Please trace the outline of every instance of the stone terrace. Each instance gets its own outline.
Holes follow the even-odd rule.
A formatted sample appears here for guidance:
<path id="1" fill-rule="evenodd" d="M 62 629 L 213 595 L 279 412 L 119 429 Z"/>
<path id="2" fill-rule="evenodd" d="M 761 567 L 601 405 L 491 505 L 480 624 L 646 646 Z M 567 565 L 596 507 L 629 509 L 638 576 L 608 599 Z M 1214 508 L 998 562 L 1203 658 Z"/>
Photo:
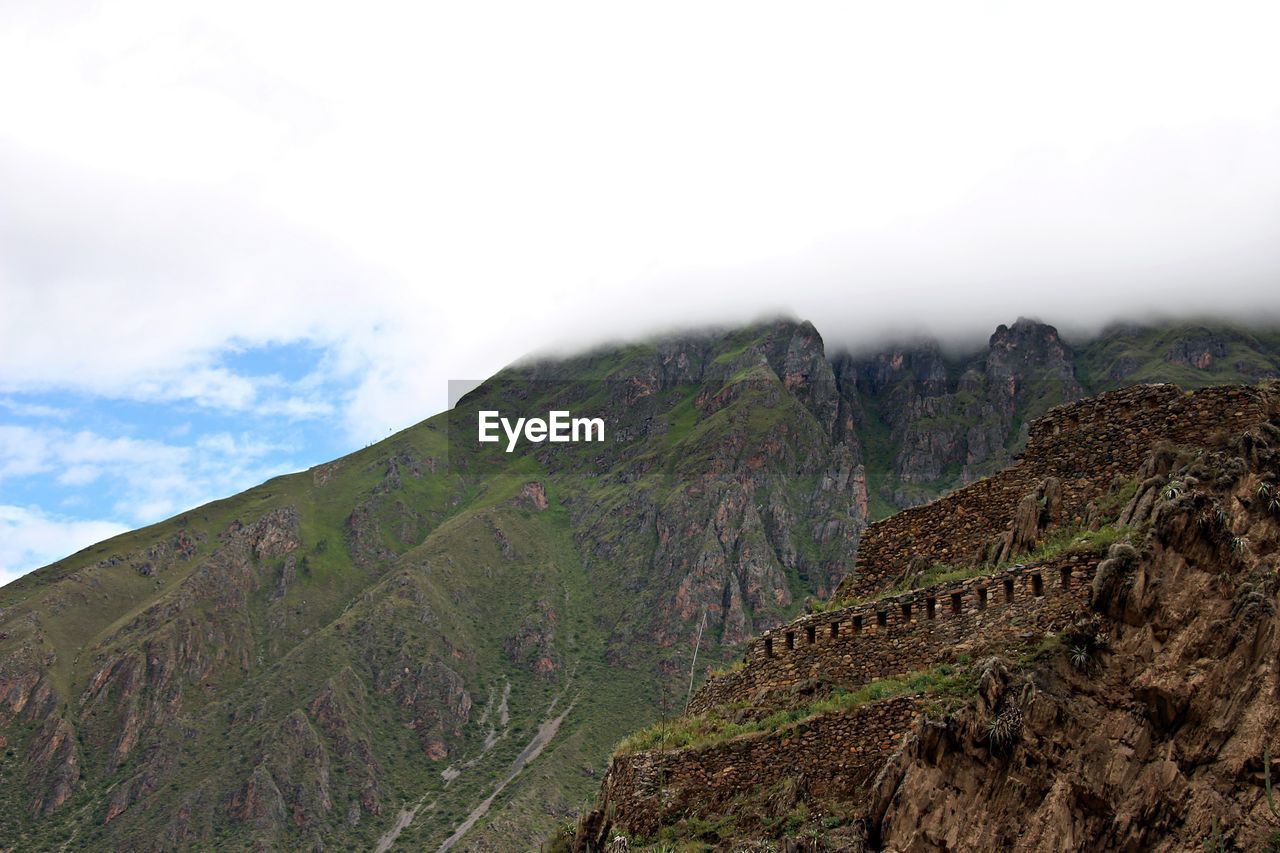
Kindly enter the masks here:
<path id="1" fill-rule="evenodd" d="M 802 786 L 805 797 L 853 800 L 862 794 L 917 715 L 920 700 L 913 696 L 901 696 L 844 712 L 828 714 L 795 725 L 783 731 L 742 736 L 729 741 L 672 752 L 652 751 L 614 757 L 602 793 L 614 808 L 613 821 L 633 833 L 652 835 L 661 826 L 661 816 L 736 813 L 735 801 L 744 795 L 756 796 L 787 781 Z"/>
<path id="2" fill-rule="evenodd" d="M 707 681 L 690 702 L 688 713 L 698 713 L 735 701 L 752 700 L 761 714 L 769 712 L 784 698 L 772 702 L 767 694 L 810 681 L 850 688 L 878 679 L 928 668 L 953 658 L 958 651 L 978 648 L 1000 648 L 1067 627 L 1087 605 L 1094 571 L 1101 558 L 1092 553 L 1064 555 L 1056 559 L 903 593 L 825 613 L 807 615 L 757 638 L 746 651 L 744 668 Z"/>
<path id="3" fill-rule="evenodd" d="M 908 509 L 868 526 L 860 541 L 855 569 L 835 593 L 839 599 L 863 598 L 882 589 L 917 557 L 936 563 L 976 565 L 992 539 L 1007 530 L 1020 499 L 1048 477 L 1058 478 L 1062 486 L 1063 523 L 1083 518 L 1089 503 L 1106 494 L 1113 480 L 1133 478 L 1155 442 L 1166 440 L 1178 443 L 1203 444 L 1217 431 L 1238 433 L 1267 419 L 1265 396 L 1259 389 L 1225 385 L 1188 393 L 1168 384 L 1131 387 L 1055 408 L 1030 426 L 1027 447 L 1018 464 L 922 506 Z"/>

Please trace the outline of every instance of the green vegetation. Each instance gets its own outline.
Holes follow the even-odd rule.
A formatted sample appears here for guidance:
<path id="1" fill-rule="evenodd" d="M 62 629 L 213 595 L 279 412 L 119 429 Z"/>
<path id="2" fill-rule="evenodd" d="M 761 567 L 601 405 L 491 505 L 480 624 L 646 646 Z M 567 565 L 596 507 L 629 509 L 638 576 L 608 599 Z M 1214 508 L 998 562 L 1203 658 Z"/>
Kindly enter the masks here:
<path id="1" fill-rule="evenodd" d="M 1126 385 L 1151 382 L 1173 382 L 1186 390 L 1221 384 L 1252 384 L 1260 377 L 1280 373 L 1275 336 L 1214 322 L 1200 323 L 1184 322 L 1143 328 L 1130 327 L 1115 330 L 1077 348 L 1077 377 L 1090 393 L 1098 393 Z M 1209 353 L 1211 358 L 1196 365 L 1180 360 L 1183 352 L 1194 356 Z"/>
<path id="2" fill-rule="evenodd" d="M 33 785 L 0 787 L 0 844 L 30 850 L 127 847 L 171 833 L 173 815 L 190 808 L 192 846 L 304 848 L 320 837 L 334 846 L 371 849 L 403 807 L 421 805 L 398 846 L 434 849 L 488 796 L 545 720 L 571 708 L 553 742 L 496 799 L 469 836 L 500 848 L 513 830 L 536 832 L 593 795 L 604 763 L 619 738 L 684 700 L 690 661 L 681 634 L 685 627 L 670 605 L 679 576 L 652 580 L 658 553 L 679 573 L 705 547 L 702 535 L 660 543 L 654 517 L 662 517 L 677 538 L 705 529 L 722 504 L 739 509 L 721 522 L 741 529 L 739 545 L 763 556 L 775 551 L 770 536 L 785 535 L 801 562 L 774 565 L 781 605 L 770 595 L 747 618 L 786 620 L 796 615 L 822 565 L 848 558 L 848 541 L 817 542 L 814 523 L 851 518 L 852 504 L 811 509 L 832 443 L 823 426 L 764 361 L 765 352 L 788 352 L 794 327 L 766 325 L 730 333 L 708 353 L 694 344 L 688 381 L 655 382 L 663 357 L 654 345 L 637 345 L 535 367 L 538 378 L 507 370 L 473 392 L 467 404 L 315 470 L 294 474 L 95 546 L 0 590 L 0 659 L 35 667 L 47 656 L 62 715 L 73 727 L 82 779 L 69 801 L 43 821 L 28 814 Z M 466 410 L 516 407 L 537 413 L 554 407 L 607 416 L 613 440 L 603 445 L 521 446 L 514 453 L 476 444 Z M 271 512 L 293 513 L 299 545 L 275 556 L 253 554 L 251 543 L 227 560 L 227 543 Z M 284 792 L 283 809 L 254 820 L 232 819 L 226 807 L 251 779 L 266 777 Z M 771 501 L 797 522 L 784 532 L 744 526 L 740 471 L 754 471 L 757 499 Z M 38 724 L 5 726 L 4 778 L 25 778 Z M 144 776 L 158 780 L 142 808 L 132 806 L 105 822 L 108 797 Z M 142 713 L 139 741 L 120 768 L 111 763 L 125 715 Z M 78 699 L 98 672 L 115 673 L 103 701 L 81 706 Z M 181 535 L 195 543 L 188 560 L 147 556 Z M 707 660 L 736 656 L 711 630 L 703 640 Z M 325 756 L 330 807 L 317 792 L 321 771 L 308 756 Z M 133 681 L 120 676 L 148 655 L 158 662 Z M 378 816 L 363 809 L 364 785 L 375 780 Z M 159 708 L 175 708 L 174 717 L 149 717 Z"/>
<path id="3" fill-rule="evenodd" d="M 868 522 L 879 520 L 894 514 L 898 510 L 890 498 L 891 486 L 896 480 L 894 473 L 895 442 L 890 429 L 880 414 L 877 397 L 868 396 L 862 404 L 866 417 L 861 425 L 859 436 L 862 444 L 864 468 L 868 498 Z"/>
<path id="4" fill-rule="evenodd" d="M 684 716 L 658 722 L 628 737 L 619 744 L 615 752 L 620 755 L 655 749 L 662 750 L 694 748 L 746 735 L 776 732 L 825 714 L 850 712 L 866 704 L 906 694 L 941 695 L 961 695 L 971 693 L 977 681 L 971 673 L 943 664 L 928 670 L 872 681 L 854 690 L 841 690 L 798 707 L 779 711 L 762 718 L 733 722 L 720 713 L 733 708 L 721 708 L 703 714 Z"/>
<path id="5" fill-rule="evenodd" d="M 815 607 L 815 612 L 828 612 L 833 610 L 870 604 L 907 593 L 913 590 L 923 589 L 941 584 L 959 581 L 992 573 L 995 569 L 989 566 L 956 567 L 949 564 L 939 563 L 926 568 L 921 573 L 871 595 L 842 600 L 833 599 L 822 603 L 821 607 Z"/>
<path id="6" fill-rule="evenodd" d="M 739 658 L 731 663 L 722 667 L 713 668 L 709 673 L 710 677 L 718 678 L 722 678 L 744 670 L 746 667 L 746 663 L 745 659 Z"/>
<path id="7" fill-rule="evenodd" d="M 1078 553 L 1093 553 L 1099 555 L 1105 555 L 1112 544 L 1131 536 L 1133 531 L 1129 526 L 1105 525 L 1096 530 L 1074 527 L 1065 528 L 1052 534 L 1043 541 L 1032 551 L 1024 555 L 1019 555 L 1001 564 L 1001 568 L 1016 564 L 1033 564 L 1057 558 L 1065 554 Z"/>
<path id="8" fill-rule="evenodd" d="M 1203 846 L 1206 853 L 1224 853 L 1227 849 L 1220 825 L 1218 817 L 1212 817 L 1210 833 L 1206 838 Z"/>
<path id="9" fill-rule="evenodd" d="M 1002 712 L 993 716 L 986 724 L 985 731 L 989 746 L 993 752 L 1002 752 L 1008 750 L 1017 738 L 1020 728 L 1020 719 L 1015 713 Z"/>
<path id="10" fill-rule="evenodd" d="M 1263 761 L 1265 790 L 1266 798 L 1269 809 L 1274 817 L 1280 818 L 1280 810 L 1277 806 L 1272 784 L 1271 773 L 1271 758 L 1270 747 L 1268 744 L 1264 749 Z"/>
<path id="11" fill-rule="evenodd" d="M 906 350 L 908 358 L 924 359 L 928 380 L 908 370 L 874 393 L 860 392 L 857 400 L 864 416 L 858 424 L 866 471 L 870 521 L 887 517 L 903 506 L 927 502 L 974 479 L 995 473 L 1024 446 L 1026 425 L 1053 407 L 1067 401 L 1063 370 L 1072 370 L 1084 397 L 1139 383 L 1174 383 L 1187 390 L 1222 384 L 1255 384 L 1260 378 L 1280 376 L 1280 333 L 1195 321 L 1111 329 L 1092 339 L 1072 342 L 1073 355 L 1061 363 L 1022 363 L 1014 369 L 1013 399 L 989 396 L 988 350 L 956 354 L 932 351 L 927 346 Z M 986 448 L 985 458 L 969 459 L 965 447 L 975 434 L 1000 436 L 1000 446 Z M 871 360 L 862 369 L 876 374 L 882 364 Z M 925 480 L 923 473 L 937 469 L 938 476 Z M 902 407 L 913 400 L 909 412 Z"/>
<path id="12" fill-rule="evenodd" d="M 1111 523 L 1118 519 L 1120 514 L 1136 494 L 1139 483 L 1137 478 L 1126 480 L 1120 488 L 1113 491 L 1098 502 L 1099 511 L 1105 523 Z"/>
<path id="13" fill-rule="evenodd" d="M 959 567 L 944 563 L 933 564 L 919 573 L 873 595 L 844 600 L 831 599 L 814 605 L 814 612 L 829 612 L 833 610 L 869 604 L 919 589 L 957 582 L 998 572 L 1015 565 L 1032 565 L 1052 560 L 1073 553 L 1105 555 L 1112 544 L 1130 537 L 1133 531 L 1129 526 L 1105 525 L 1095 530 L 1079 527 L 1063 528 L 1048 537 L 1031 552 L 1018 555 L 995 566 L 972 565 Z"/>

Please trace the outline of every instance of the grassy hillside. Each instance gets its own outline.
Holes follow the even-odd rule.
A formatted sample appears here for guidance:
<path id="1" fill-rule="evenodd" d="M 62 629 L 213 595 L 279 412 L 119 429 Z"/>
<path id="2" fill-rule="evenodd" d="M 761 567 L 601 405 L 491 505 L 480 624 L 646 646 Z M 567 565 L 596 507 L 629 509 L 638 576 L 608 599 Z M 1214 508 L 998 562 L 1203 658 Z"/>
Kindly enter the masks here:
<path id="1" fill-rule="evenodd" d="M 1151 382 L 1171 382 L 1190 389 L 1219 384 L 1252 384 L 1263 378 L 1280 375 L 1280 332 L 1229 326 L 1219 323 L 1180 324 L 1151 327 L 1120 326 L 1107 330 L 1078 349 L 1077 374 L 1090 393 L 1099 393 L 1124 385 Z"/>
<path id="2" fill-rule="evenodd" d="M 706 620 L 700 660 L 725 661 L 743 636 L 795 614 L 805 596 L 829 588 L 849 561 L 864 518 L 858 459 L 832 444 L 835 405 L 779 378 L 798 366 L 820 373 L 826 366 L 818 336 L 806 325 L 776 324 L 733 333 L 672 340 L 506 371 L 454 409 L 357 453 L 86 549 L 0 590 L 0 729 L 3 739 L 0 845 L 22 849 L 297 849 L 323 843 L 330 848 L 434 849 L 465 825 L 464 848 L 507 849 L 535 843 L 592 793 L 614 743 L 627 732 L 683 705 L 697 627 Z M 515 417 L 560 408 L 607 418 L 606 443 L 523 444 L 513 453 L 476 442 L 475 411 L 491 407 Z"/>

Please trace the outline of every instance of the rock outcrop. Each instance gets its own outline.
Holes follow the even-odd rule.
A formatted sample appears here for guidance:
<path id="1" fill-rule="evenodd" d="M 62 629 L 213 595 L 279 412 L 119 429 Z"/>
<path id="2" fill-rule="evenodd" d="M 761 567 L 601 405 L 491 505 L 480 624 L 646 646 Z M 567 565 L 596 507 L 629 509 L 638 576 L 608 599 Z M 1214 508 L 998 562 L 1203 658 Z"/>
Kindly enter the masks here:
<path id="1" fill-rule="evenodd" d="M 1259 488 L 1280 474 L 1280 429 L 1269 423 L 1254 434 L 1267 445 L 1245 472 L 1237 472 L 1242 443 L 1194 456 L 1174 471 L 1183 481 L 1207 474 L 1229 481 L 1229 485 L 1204 483 L 1161 498 L 1140 551 L 1120 547 L 1100 569 L 1094 609 L 1106 615 L 1107 650 L 1086 666 L 1071 666 L 1071 658 L 1054 658 L 1028 672 L 1026 681 L 1002 683 L 998 692 L 1024 709 L 1018 743 L 993 763 L 982 722 L 991 712 L 978 706 L 939 725 L 918 725 L 880 775 L 870 813 L 878 842 L 887 849 L 1186 849 L 1218 844 L 1220 849 L 1263 849 L 1280 838 L 1280 817 L 1268 803 L 1264 782 L 1280 770 L 1263 763 L 1280 748 L 1280 724 L 1274 699 L 1278 691 L 1276 597 L 1280 550 L 1280 515 L 1258 499 Z M 982 823 L 955 820 L 957 814 L 983 813 Z"/>

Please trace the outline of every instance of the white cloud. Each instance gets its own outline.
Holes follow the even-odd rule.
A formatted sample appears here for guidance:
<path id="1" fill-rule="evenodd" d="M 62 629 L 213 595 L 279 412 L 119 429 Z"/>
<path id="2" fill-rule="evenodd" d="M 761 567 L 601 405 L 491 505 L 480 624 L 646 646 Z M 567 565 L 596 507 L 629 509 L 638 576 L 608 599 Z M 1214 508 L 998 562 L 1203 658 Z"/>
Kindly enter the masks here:
<path id="1" fill-rule="evenodd" d="M 51 451 L 47 434 L 29 427 L 0 424 L 0 482 L 8 478 L 28 476 L 51 470 Z"/>
<path id="2" fill-rule="evenodd" d="M 22 418 L 64 420 L 70 416 L 70 411 L 66 409 L 40 404 L 0 398 L 0 408 L 4 409 L 12 414 Z"/>
<path id="3" fill-rule="evenodd" d="M 126 531 L 127 526 L 108 521 L 70 519 L 48 514 L 38 508 L 7 505 L 0 505 L 0 584 L 6 584 L 34 568 L 45 565 L 99 541 Z"/>
<path id="4" fill-rule="evenodd" d="M 267 399 L 252 408 L 255 413 L 263 416 L 279 416 L 291 420 L 315 419 L 332 415 L 334 411 L 334 404 L 322 399 L 312 399 L 296 396 Z"/>
<path id="5" fill-rule="evenodd" d="M 1025 313 L 1077 329 L 1152 309 L 1275 317 L 1280 217 L 1280 53 L 1273 48 L 1280 15 L 1274 3 L 978 4 L 541 3 L 437 4 L 374 2 L 355 15 L 335 5 L 227 0 L 198 9 L 162 0 L 119 0 L 66 12 L 57 4 L 0 4 L 0 79 L 23 81 L 0 91 L 0 394 L 71 392 L 288 419 L 336 418 L 358 445 L 445 407 L 448 380 L 481 379 L 529 351 L 574 349 L 675 324 L 734 323 L 780 308 L 815 321 L 832 347 L 906 327 L 975 336 Z M 249 435 L 200 436 L 199 413 L 161 440 L 74 429 L 56 407 L 7 396 L 0 410 L 44 423 L 0 424 L 0 485 L 38 476 L 70 493 L 60 505 L 83 509 L 86 494 L 107 495 L 85 513 L 143 524 L 279 474 L 286 450 Z M 32 567 L 120 527 L 113 521 L 74 521 L 4 500 L 0 572 Z M 224 357 L 256 347 L 302 342 L 318 348 L 321 364 L 303 380 L 242 374 Z"/>
<path id="6" fill-rule="evenodd" d="M 0 483 L 25 477 L 48 476 L 64 487 L 81 488 L 89 485 L 114 498 L 114 516 L 138 524 L 147 524 L 188 508 L 236 492 L 291 469 L 279 459 L 287 447 L 246 436 L 238 437 L 225 433 L 201 436 L 193 445 L 174 445 L 158 441 L 106 436 L 86 430 L 74 431 L 0 425 Z"/>
<path id="7" fill-rule="evenodd" d="M 815 320 L 831 343 L 854 343 L 896 324 L 975 335 L 1025 312 L 1079 328 L 1138 310 L 1274 311 L 1280 183 L 1280 56 L 1272 43 L 1280 15 L 1272 3 L 1030 4 L 644 4 L 372 4 L 358 15 L 317 4 L 226 2 L 191 13 L 181 3 L 129 0 L 66 16 L 46 5 L 10 5 L 0 12 L 0 77 L 39 82 L 0 90 L 0 390 L 71 388 L 99 394 L 318 418 L 335 405 L 354 442 L 376 438 L 445 406 L 446 380 L 480 378 L 532 349 L 580 346 L 676 323 L 744 320 L 778 307 Z M 224 368 L 221 352 L 297 340 L 326 349 L 325 364 L 305 394 Z"/>
<path id="8" fill-rule="evenodd" d="M 79 487 L 91 484 L 102 475 L 103 469 L 96 465 L 81 464 L 71 466 L 58 475 L 57 480 L 60 484 Z"/>

